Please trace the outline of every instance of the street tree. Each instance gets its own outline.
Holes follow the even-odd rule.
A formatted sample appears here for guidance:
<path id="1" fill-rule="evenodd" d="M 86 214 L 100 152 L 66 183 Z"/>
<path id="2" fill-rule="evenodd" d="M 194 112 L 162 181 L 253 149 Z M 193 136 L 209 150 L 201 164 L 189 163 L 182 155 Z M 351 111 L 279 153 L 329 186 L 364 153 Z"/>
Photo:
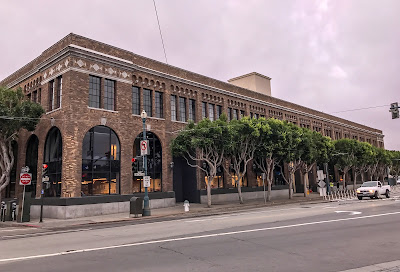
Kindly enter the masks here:
<path id="1" fill-rule="evenodd" d="M 375 153 L 372 145 L 366 142 L 362 142 L 356 141 L 355 144 L 355 161 L 353 167 L 353 182 L 354 180 L 353 188 L 355 189 L 357 181 L 357 176 L 360 175 L 362 183 L 363 181 L 364 183 L 364 175 L 368 170 L 371 164 L 373 163 L 373 159 L 375 155 Z"/>
<path id="2" fill-rule="evenodd" d="M 12 142 L 16 140 L 21 129 L 25 129 L 29 131 L 33 131 L 38 123 L 41 116 L 44 112 L 43 108 L 39 104 L 26 100 L 21 88 L 15 90 L 3 87 L 0 87 L 0 202 L 2 193 L 2 192 L 10 182 L 10 174 L 14 164 L 14 156 L 12 148 Z"/>
<path id="3" fill-rule="evenodd" d="M 348 173 L 348 172 L 356 163 L 356 157 L 355 155 L 356 151 L 357 141 L 352 139 L 340 139 L 335 141 L 334 142 L 334 154 L 332 155 L 332 159 L 338 170 L 342 172 L 343 176 L 343 188 L 346 188 L 347 184 L 346 183 L 346 177 Z"/>
<path id="4" fill-rule="evenodd" d="M 293 195 L 293 185 L 295 178 L 295 172 L 300 169 L 302 161 L 301 156 L 302 158 L 303 152 L 301 146 L 302 136 L 303 130 L 291 123 L 284 121 L 283 123 L 285 128 L 283 132 L 284 133 L 283 137 L 284 141 L 282 145 L 284 148 L 281 153 L 281 161 L 287 164 L 288 170 L 288 175 L 287 179 L 284 174 L 282 176 L 285 181 L 289 186 L 289 199 L 292 199 Z M 279 165 L 282 173 L 283 173 L 282 165 Z"/>
<path id="5" fill-rule="evenodd" d="M 232 175 L 238 190 L 239 202 L 243 205 L 243 198 L 241 190 L 241 182 L 247 171 L 248 164 L 253 158 L 258 145 L 257 144 L 261 133 L 268 133 L 268 125 L 263 122 L 258 122 L 258 120 L 254 118 L 245 117 L 239 120 L 232 120 L 229 124 L 229 133 L 226 157 L 229 162 L 230 160 L 230 166 L 235 174 Z"/>
<path id="6" fill-rule="evenodd" d="M 187 125 L 171 143 L 171 149 L 173 156 L 180 156 L 184 158 L 189 166 L 200 169 L 205 175 L 205 181 L 207 189 L 207 206 L 211 208 L 211 184 L 217 173 L 217 168 L 222 164 L 228 144 L 226 135 L 228 134 L 227 120 L 226 115 L 222 115 L 218 120 L 211 121 L 207 118 L 202 120 L 197 124 L 192 122 Z"/>
<path id="7" fill-rule="evenodd" d="M 266 175 L 267 190 L 267 201 L 271 201 L 271 193 L 273 178 L 273 174 L 275 166 L 279 164 L 286 151 L 285 147 L 286 135 L 285 130 L 287 129 L 283 122 L 277 119 L 273 118 L 265 119 L 260 117 L 259 121 L 263 126 L 268 125 L 270 131 L 261 133 L 259 139 L 257 148 L 255 154 L 254 162 L 259 169 Z"/>
<path id="8" fill-rule="evenodd" d="M 400 173 L 400 151 L 396 151 L 392 150 L 394 151 L 390 151 L 391 156 L 392 164 L 390 168 L 390 172 L 389 174 L 395 177 L 396 181 L 399 179 Z"/>
<path id="9" fill-rule="evenodd" d="M 308 177 L 309 172 L 319 163 L 326 163 L 329 161 L 329 157 L 333 149 L 333 144 L 330 138 L 324 136 L 320 133 L 310 130 L 306 128 L 302 128 L 302 133 L 300 145 L 299 149 L 300 149 L 301 162 L 300 166 L 301 172 L 303 176 L 304 194 L 305 198 L 307 196 L 308 182 L 309 182 Z"/>

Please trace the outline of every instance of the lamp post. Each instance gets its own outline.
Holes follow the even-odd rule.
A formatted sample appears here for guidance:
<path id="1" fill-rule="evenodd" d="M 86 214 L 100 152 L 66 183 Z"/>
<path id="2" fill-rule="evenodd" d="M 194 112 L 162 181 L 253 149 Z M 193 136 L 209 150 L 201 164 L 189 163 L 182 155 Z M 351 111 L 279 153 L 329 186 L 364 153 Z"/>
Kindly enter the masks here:
<path id="1" fill-rule="evenodd" d="M 149 203 L 148 189 L 149 188 L 145 187 L 144 205 L 143 212 L 143 216 L 150 216 L 151 214 Z M 143 140 L 146 140 L 146 122 L 147 114 L 145 110 L 143 110 L 141 114 L 141 116 L 143 123 Z M 147 156 L 145 153 L 143 156 L 143 164 L 145 176 L 147 176 Z"/>

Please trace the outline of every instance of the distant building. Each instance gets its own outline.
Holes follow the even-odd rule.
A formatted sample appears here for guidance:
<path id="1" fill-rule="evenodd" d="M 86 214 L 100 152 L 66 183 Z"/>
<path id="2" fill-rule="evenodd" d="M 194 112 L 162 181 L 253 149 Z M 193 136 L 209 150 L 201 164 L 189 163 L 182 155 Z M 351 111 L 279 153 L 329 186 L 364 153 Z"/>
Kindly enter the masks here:
<path id="1" fill-rule="evenodd" d="M 145 110 L 148 114 L 147 123 L 151 152 L 149 159 L 149 173 L 151 177 L 150 197 L 152 208 L 167 206 L 186 199 L 196 202 L 200 201 L 205 187 L 204 178 L 200 172 L 187 166 L 183 160 L 171 156 L 169 143 L 190 120 L 198 121 L 206 117 L 213 120 L 225 112 L 231 120 L 245 116 L 273 118 L 285 120 L 321 133 L 334 139 L 349 138 L 368 142 L 375 146 L 384 147 L 382 131 L 272 97 L 269 77 L 256 73 L 252 73 L 232 79 L 227 83 L 146 58 L 124 50 L 74 34 L 70 34 L 46 50 L 38 57 L 5 79 L 0 84 L 12 88 L 21 87 L 28 98 L 42 105 L 46 111 L 36 130 L 32 133 L 23 130 L 15 147 L 17 158 L 12 184 L 7 188 L 6 197 L 15 197 L 22 189 L 14 184 L 21 168 L 26 165 L 30 167 L 34 182 L 27 190 L 38 198 L 43 188 L 46 199 L 45 216 L 65 218 L 127 210 L 127 201 L 132 195 L 143 192 L 141 177 L 135 177 L 132 172 L 132 158 L 139 154 L 139 143 L 142 131 L 141 111 Z M 234 185 L 231 177 L 221 169 L 213 183 L 213 196 L 217 200 L 226 200 Z M 249 173 L 242 182 L 247 197 L 256 197 L 261 185 L 260 175 L 250 167 Z M 288 189 L 279 177 L 282 173 L 275 171 L 274 195 L 286 194 Z M 43 186 L 41 168 L 44 163 L 49 166 L 49 186 Z M 297 181 L 298 189 L 302 190 L 301 181 Z M 38 210 L 34 207 L 31 214 L 36 215 Z M 100 205 L 95 209 L 90 205 Z"/>

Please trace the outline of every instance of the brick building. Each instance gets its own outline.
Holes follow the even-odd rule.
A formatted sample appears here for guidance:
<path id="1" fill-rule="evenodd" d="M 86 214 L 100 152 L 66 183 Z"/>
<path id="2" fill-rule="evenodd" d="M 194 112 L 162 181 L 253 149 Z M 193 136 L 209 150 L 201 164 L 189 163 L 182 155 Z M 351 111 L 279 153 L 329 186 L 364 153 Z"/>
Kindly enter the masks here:
<path id="1" fill-rule="evenodd" d="M 19 195 L 22 189 L 14 183 L 22 166 L 29 165 L 33 174 L 34 185 L 27 189 L 38 198 L 43 187 L 48 216 L 67 218 L 89 214 L 113 212 L 126 209 L 129 196 L 142 193 L 141 178 L 133 176 L 131 161 L 138 153 L 142 128 L 141 111 L 145 110 L 149 116 L 146 121 L 151 150 L 149 158 L 149 169 L 151 178 L 150 197 L 152 207 L 167 206 L 187 198 L 193 201 L 200 201 L 201 189 L 205 189 L 204 180 L 200 172 L 188 167 L 178 158 L 172 158 L 169 149 L 169 142 L 189 120 L 197 121 L 206 117 L 216 120 L 223 112 L 233 119 L 243 116 L 270 117 L 288 121 L 319 132 L 334 139 L 349 138 L 365 141 L 380 147 L 384 147 L 382 131 L 368 127 L 282 100 L 271 96 L 270 78 L 256 73 L 252 73 L 223 82 L 143 57 L 121 49 L 74 34 L 70 34 L 46 50 L 38 57 L 5 79 L 0 84 L 12 88 L 21 87 L 29 99 L 42 105 L 46 111 L 35 132 L 22 131 L 15 147 L 17 158 L 12 184 L 6 190 L 6 198 Z M 221 170 L 213 185 L 215 195 L 223 195 L 235 186 L 228 174 Z M 251 168 L 243 183 L 245 192 L 259 192 L 260 178 Z M 41 166 L 44 162 L 49 165 L 50 186 L 42 185 Z M 94 213 L 87 207 L 104 203 L 110 203 Z M 288 189 L 276 179 L 275 189 Z"/>

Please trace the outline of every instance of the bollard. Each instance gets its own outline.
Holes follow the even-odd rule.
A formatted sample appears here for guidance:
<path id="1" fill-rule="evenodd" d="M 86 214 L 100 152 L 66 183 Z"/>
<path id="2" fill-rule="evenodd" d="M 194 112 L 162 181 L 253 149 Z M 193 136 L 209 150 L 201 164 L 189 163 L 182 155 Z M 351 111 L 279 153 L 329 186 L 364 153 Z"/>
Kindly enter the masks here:
<path id="1" fill-rule="evenodd" d="M 190 205 L 188 200 L 185 200 L 183 205 L 184 207 L 184 211 L 186 212 L 190 211 L 189 210 Z"/>
<path id="2" fill-rule="evenodd" d="M 0 221 L 5 222 L 6 212 L 6 205 L 5 201 L 1 201 L 0 208 L 1 208 L 0 211 Z"/>

